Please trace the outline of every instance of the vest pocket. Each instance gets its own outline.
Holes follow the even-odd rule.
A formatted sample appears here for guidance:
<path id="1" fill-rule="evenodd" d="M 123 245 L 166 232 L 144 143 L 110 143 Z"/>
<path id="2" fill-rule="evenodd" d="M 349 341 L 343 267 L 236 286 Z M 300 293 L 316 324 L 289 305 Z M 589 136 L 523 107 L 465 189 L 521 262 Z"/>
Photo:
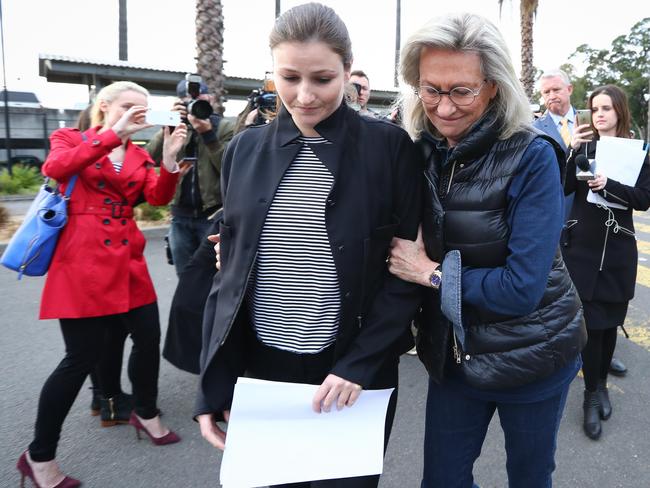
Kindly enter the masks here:
<path id="1" fill-rule="evenodd" d="M 563 248 L 568 248 L 571 244 L 571 238 L 572 230 L 578 222 L 578 220 L 569 220 L 563 225 L 560 241 Z"/>

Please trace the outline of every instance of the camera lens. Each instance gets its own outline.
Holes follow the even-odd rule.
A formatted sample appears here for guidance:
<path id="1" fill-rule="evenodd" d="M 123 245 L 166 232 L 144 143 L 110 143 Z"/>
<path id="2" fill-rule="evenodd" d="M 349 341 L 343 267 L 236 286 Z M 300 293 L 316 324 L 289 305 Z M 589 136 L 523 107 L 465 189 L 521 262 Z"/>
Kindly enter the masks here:
<path id="1" fill-rule="evenodd" d="M 204 100 L 194 100 L 189 103 L 187 107 L 188 113 L 197 118 L 204 120 L 209 118 L 213 113 L 213 109 L 211 105 L 208 101 Z"/>

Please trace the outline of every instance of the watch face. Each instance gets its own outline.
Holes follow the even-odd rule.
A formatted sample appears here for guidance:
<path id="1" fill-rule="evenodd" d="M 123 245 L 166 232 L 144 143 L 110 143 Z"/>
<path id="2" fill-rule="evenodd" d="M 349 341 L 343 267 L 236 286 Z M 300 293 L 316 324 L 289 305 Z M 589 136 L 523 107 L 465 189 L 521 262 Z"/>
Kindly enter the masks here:
<path id="1" fill-rule="evenodd" d="M 430 276 L 430 280 L 432 287 L 437 288 L 440 286 L 441 282 L 441 275 L 439 272 L 435 272 Z"/>

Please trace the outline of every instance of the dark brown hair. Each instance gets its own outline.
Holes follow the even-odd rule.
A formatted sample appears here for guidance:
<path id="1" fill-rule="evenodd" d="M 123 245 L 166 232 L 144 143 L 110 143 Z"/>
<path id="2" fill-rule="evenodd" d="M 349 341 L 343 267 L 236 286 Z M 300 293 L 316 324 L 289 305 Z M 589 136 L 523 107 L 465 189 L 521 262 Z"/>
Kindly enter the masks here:
<path id="1" fill-rule="evenodd" d="M 353 61 L 350 38 L 346 26 L 334 10 L 319 3 L 307 3 L 290 9 L 277 18 L 269 39 L 269 44 L 271 49 L 284 42 L 322 42 L 328 45 L 335 53 L 339 54 L 346 69 L 350 68 Z"/>
<path id="2" fill-rule="evenodd" d="M 631 115 L 630 113 L 628 101 L 626 93 L 618 87 L 610 84 L 596 88 L 591 94 L 588 101 L 588 108 L 592 110 L 592 102 L 595 97 L 599 95 L 607 95 L 611 98 L 613 108 L 617 116 L 616 137 L 630 138 Z"/>

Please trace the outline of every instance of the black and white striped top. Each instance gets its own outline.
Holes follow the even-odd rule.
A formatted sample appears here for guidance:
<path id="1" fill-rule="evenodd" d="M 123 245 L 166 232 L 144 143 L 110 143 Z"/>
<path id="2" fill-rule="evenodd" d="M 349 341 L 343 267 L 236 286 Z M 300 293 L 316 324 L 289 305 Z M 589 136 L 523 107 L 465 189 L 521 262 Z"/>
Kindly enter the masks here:
<path id="1" fill-rule="evenodd" d="M 248 287 L 247 296 L 252 322 L 259 340 L 269 346 L 298 353 L 317 353 L 334 342 L 338 328 L 340 307 L 340 293 L 338 280 L 325 223 L 326 201 L 334 183 L 333 176 L 310 148 L 311 144 L 329 143 L 326 139 L 319 137 L 301 137 L 295 142 L 303 146 L 283 176 L 270 207 L 260 238 L 257 257 Z"/>
<path id="2" fill-rule="evenodd" d="M 123 161 L 112 161 L 112 164 L 114 168 L 115 172 L 119 174 L 121 170 L 123 165 Z"/>

